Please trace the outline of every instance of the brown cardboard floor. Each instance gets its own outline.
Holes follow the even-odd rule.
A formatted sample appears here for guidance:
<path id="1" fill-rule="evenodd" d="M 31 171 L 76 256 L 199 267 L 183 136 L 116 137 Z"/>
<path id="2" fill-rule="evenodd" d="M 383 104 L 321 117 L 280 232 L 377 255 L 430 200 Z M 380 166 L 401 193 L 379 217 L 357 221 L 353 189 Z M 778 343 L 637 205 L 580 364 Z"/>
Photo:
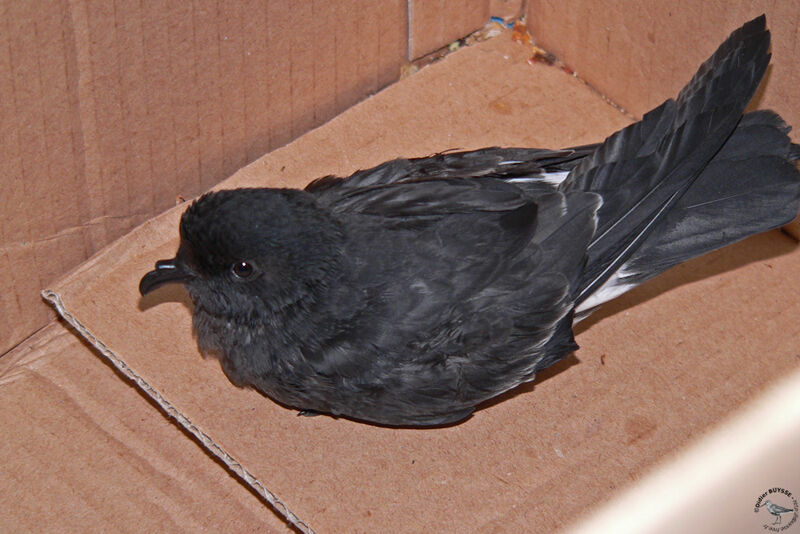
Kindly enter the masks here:
<path id="1" fill-rule="evenodd" d="M 0 397 L 3 403 L 0 420 L 3 443 L 0 453 L 3 474 L 0 478 L 0 532 L 292 532 L 284 522 L 175 424 L 163 416 L 144 395 L 96 356 L 95 352 L 61 323 L 53 323 L 0 360 Z"/>

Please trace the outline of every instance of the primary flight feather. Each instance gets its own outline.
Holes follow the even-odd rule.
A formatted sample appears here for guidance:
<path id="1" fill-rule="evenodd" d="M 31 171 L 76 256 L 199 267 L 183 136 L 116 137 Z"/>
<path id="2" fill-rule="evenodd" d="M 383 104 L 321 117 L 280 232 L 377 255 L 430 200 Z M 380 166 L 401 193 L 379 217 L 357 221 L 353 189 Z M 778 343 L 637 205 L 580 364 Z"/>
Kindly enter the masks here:
<path id="1" fill-rule="evenodd" d="M 800 178 L 795 162 L 800 151 L 788 138 L 789 127 L 770 110 L 743 114 L 769 63 L 770 36 L 762 15 L 735 31 L 703 65 L 675 100 L 671 99 L 600 144 L 559 150 L 496 148 L 391 161 L 345 178 L 323 177 L 301 190 L 260 188 L 218 191 L 202 196 L 185 211 L 180 224 L 181 243 L 175 258 L 161 261 L 140 282 L 142 295 L 167 282 L 183 282 L 194 303 L 193 324 L 201 350 L 219 356 L 224 372 L 236 385 L 253 387 L 282 404 L 311 413 L 324 413 L 383 424 L 425 426 L 456 422 L 470 415 L 478 404 L 534 378 L 536 373 L 577 349 L 571 326 L 602 304 L 680 262 L 791 221 L 798 213 Z"/>

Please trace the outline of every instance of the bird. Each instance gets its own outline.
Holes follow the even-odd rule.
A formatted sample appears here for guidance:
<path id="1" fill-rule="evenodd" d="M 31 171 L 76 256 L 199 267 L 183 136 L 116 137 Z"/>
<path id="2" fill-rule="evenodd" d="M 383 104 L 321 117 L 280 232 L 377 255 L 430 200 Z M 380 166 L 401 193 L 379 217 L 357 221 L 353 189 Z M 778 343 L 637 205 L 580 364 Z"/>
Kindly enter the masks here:
<path id="1" fill-rule="evenodd" d="M 788 137 L 789 128 L 779 115 L 767 109 L 744 113 L 769 64 L 770 34 L 763 14 L 734 31 L 700 68 L 680 93 L 600 143 L 563 149 L 503 148 L 440 152 L 429 157 L 392 160 L 346 177 L 325 176 L 312 181 L 303 189 L 247 188 L 212 191 L 194 200 L 181 216 L 177 256 L 161 261 L 139 281 L 142 296 L 167 283 L 182 283 L 192 300 L 192 327 L 201 353 L 219 358 L 222 370 L 234 385 L 256 389 L 277 403 L 306 415 L 325 414 L 377 425 L 415 427 L 451 425 L 470 417 L 480 404 L 535 378 L 535 374 L 578 350 L 572 327 L 605 303 L 675 265 L 757 233 L 780 227 L 796 218 L 800 196 L 799 149 Z"/>
<path id="2" fill-rule="evenodd" d="M 766 500 L 763 505 L 761 505 L 758 507 L 764 506 L 770 514 L 775 516 L 776 520 L 772 524 L 780 524 L 782 519 L 782 514 L 793 513 L 794 511 L 793 509 L 789 509 L 771 502 L 770 500 Z"/>

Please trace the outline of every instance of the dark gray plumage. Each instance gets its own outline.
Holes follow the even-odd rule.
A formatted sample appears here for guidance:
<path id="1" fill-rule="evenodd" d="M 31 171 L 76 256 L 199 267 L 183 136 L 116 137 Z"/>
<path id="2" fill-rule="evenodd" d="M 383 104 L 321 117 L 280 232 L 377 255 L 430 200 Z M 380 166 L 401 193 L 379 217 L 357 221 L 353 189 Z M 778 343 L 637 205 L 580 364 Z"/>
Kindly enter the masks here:
<path id="1" fill-rule="evenodd" d="M 606 301 L 678 263 L 751 235 L 788 223 L 798 212 L 800 177 L 793 161 L 799 152 L 786 135 L 789 129 L 776 114 L 765 110 L 742 115 L 768 66 L 770 37 L 762 15 L 733 33 L 678 95 L 601 144 L 560 150 L 494 148 L 388 162 L 345 178 L 327 177 L 312 182 L 305 190 L 244 189 L 205 194 L 188 208 L 181 221 L 181 243 L 176 259 L 163 261 L 140 281 L 142 295 L 165 282 L 183 282 L 194 301 L 194 326 L 201 349 L 220 356 L 224 371 L 235 384 L 254 387 L 279 402 L 298 409 L 393 425 L 434 425 L 455 422 L 471 414 L 476 405 L 533 378 L 536 373 L 575 350 L 572 323 Z"/>

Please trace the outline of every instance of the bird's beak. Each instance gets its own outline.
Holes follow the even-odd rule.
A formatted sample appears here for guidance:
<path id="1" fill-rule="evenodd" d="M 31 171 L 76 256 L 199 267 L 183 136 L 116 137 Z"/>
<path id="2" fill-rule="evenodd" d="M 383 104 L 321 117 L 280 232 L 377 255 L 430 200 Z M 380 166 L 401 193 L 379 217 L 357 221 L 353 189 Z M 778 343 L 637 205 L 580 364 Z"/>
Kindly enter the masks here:
<path id="1" fill-rule="evenodd" d="M 167 283 L 181 283 L 186 282 L 196 277 L 180 260 L 174 258 L 167 260 L 160 260 L 156 262 L 155 269 L 147 273 L 141 280 L 139 286 L 139 290 L 142 296 Z"/>

